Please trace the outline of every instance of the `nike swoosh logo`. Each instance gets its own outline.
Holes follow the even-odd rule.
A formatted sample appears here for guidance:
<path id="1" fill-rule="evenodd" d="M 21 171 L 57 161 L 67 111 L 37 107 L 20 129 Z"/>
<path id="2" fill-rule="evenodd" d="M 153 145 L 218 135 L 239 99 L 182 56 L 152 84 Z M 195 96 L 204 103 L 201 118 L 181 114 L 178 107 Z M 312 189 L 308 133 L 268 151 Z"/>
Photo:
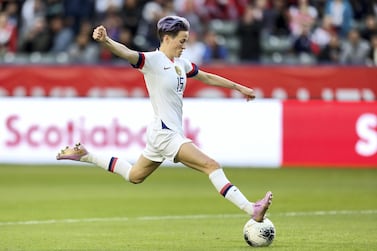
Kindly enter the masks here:
<path id="1" fill-rule="evenodd" d="M 167 70 L 171 68 L 172 67 L 164 67 L 164 70 Z"/>

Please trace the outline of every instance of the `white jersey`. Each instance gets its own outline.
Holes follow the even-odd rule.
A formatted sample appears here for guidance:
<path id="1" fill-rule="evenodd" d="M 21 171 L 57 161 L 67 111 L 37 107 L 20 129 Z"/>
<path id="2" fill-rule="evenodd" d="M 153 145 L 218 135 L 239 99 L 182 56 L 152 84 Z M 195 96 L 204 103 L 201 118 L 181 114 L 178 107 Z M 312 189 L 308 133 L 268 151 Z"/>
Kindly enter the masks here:
<path id="1" fill-rule="evenodd" d="M 153 107 L 154 115 L 154 125 L 156 129 L 161 128 L 169 129 L 176 132 L 183 134 L 182 117 L 182 110 L 183 104 L 182 100 L 184 91 L 186 86 L 187 77 L 194 77 L 198 72 L 198 67 L 194 64 L 185 59 L 179 58 L 175 58 L 172 62 L 163 52 L 156 50 L 158 51 L 139 53 L 139 59 L 136 65 L 132 66 L 138 69 L 143 73 L 150 99 Z"/>

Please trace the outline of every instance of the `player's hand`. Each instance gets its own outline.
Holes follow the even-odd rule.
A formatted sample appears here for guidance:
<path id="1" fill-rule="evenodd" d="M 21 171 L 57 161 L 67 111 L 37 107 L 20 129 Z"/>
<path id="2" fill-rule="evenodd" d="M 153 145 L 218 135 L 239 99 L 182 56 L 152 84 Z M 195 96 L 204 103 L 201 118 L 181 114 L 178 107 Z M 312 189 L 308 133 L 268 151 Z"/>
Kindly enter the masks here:
<path id="1" fill-rule="evenodd" d="M 107 35 L 106 28 L 104 26 L 100 25 L 101 26 L 96 27 L 93 32 L 92 37 L 95 41 L 100 42 L 105 42 L 107 37 Z"/>
<path id="2" fill-rule="evenodd" d="M 255 93 L 253 89 L 243 86 L 243 88 L 241 88 L 240 92 L 245 95 L 247 101 L 249 101 L 255 99 Z"/>

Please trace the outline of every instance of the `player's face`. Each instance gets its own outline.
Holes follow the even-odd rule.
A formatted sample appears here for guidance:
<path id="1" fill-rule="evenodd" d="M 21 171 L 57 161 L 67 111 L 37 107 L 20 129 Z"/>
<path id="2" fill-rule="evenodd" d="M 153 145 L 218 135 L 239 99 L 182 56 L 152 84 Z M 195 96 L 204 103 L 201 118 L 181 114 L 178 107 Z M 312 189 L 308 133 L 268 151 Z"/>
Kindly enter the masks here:
<path id="1" fill-rule="evenodd" d="M 186 47 L 186 44 L 188 40 L 189 36 L 189 32 L 187 31 L 180 31 L 177 35 L 177 36 L 172 39 L 171 44 L 171 48 L 170 46 L 173 55 L 176 57 L 180 57 L 183 51 Z"/>

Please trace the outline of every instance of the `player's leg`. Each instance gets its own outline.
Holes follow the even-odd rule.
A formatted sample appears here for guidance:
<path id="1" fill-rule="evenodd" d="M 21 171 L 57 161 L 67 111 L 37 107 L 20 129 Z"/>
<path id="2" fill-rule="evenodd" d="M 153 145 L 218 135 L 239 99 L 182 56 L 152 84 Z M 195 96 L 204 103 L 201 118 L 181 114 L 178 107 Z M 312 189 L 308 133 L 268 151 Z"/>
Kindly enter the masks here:
<path id="1" fill-rule="evenodd" d="M 152 161 L 142 155 L 141 155 L 136 162 L 132 167 L 129 172 L 128 178 L 130 182 L 137 184 L 141 183 L 142 182 L 150 175 L 160 166 L 162 162 L 160 162 Z"/>
<path id="2" fill-rule="evenodd" d="M 254 220 L 258 221 L 262 221 L 272 199 L 272 192 L 267 192 L 264 198 L 257 202 L 251 203 L 242 193 L 239 189 L 230 182 L 224 173 L 220 165 L 214 160 L 201 151 L 200 149 L 191 142 L 182 144 L 176 156 L 175 160 L 189 167 L 207 174 L 210 180 L 218 192 L 227 199 L 250 215 L 251 215 Z"/>
<path id="3" fill-rule="evenodd" d="M 56 158 L 59 160 L 65 159 L 90 163 L 100 167 L 110 172 L 119 174 L 127 180 L 133 183 L 140 183 L 154 171 L 160 166 L 161 162 L 152 161 L 148 159 L 141 155 L 135 164 L 131 165 L 128 161 L 115 157 L 104 156 L 88 152 L 86 148 L 79 143 L 72 147 L 67 147 L 58 154 Z"/>

